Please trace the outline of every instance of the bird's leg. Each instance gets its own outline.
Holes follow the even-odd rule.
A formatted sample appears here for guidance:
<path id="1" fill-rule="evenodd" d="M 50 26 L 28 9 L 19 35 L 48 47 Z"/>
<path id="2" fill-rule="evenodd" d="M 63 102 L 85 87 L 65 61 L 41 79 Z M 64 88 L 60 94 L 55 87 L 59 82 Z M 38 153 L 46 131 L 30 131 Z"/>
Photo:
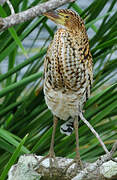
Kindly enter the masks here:
<path id="1" fill-rule="evenodd" d="M 106 153 L 107 155 L 109 152 L 104 143 L 101 139 L 99 135 L 91 125 L 84 117 L 81 111 L 79 114 L 80 119 L 86 124 L 95 136 L 96 136 L 100 143 L 102 147 Z"/>
<path id="2" fill-rule="evenodd" d="M 54 140 L 56 129 L 57 124 L 58 120 L 58 119 L 55 115 L 53 118 L 53 128 L 51 142 L 49 152 L 49 154 L 41 159 L 39 162 L 39 164 L 46 159 L 49 158 L 50 163 L 50 167 L 52 167 L 52 160 L 53 158 L 56 167 L 58 167 L 57 161 L 55 157 L 54 148 Z"/>
<path id="3" fill-rule="evenodd" d="M 69 163 L 65 170 L 65 173 L 71 165 L 75 163 L 76 163 L 77 167 L 77 170 L 79 166 L 81 170 L 82 168 L 83 170 L 83 166 L 80 158 L 79 149 L 79 141 L 78 128 L 78 116 L 76 116 L 74 122 L 75 135 L 76 141 L 76 156 L 74 160 Z"/>
<path id="4" fill-rule="evenodd" d="M 80 158 L 79 147 L 79 140 L 78 127 L 78 116 L 77 116 L 74 121 L 75 137 L 76 139 L 76 156 L 75 161 L 76 161 L 79 166 L 80 164 L 80 168 L 83 169 L 83 166 Z"/>
<path id="5" fill-rule="evenodd" d="M 55 115 L 53 118 L 53 129 L 51 141 L 49 153 L 50 159 L 50 166 L 52 166 L 52 159 L 53 157 L 56 167 L 58 166 L 57 162 L 55 158 L 54 147 L 54 141 L 56 129 L 57 125 L 58 119 Z"/>

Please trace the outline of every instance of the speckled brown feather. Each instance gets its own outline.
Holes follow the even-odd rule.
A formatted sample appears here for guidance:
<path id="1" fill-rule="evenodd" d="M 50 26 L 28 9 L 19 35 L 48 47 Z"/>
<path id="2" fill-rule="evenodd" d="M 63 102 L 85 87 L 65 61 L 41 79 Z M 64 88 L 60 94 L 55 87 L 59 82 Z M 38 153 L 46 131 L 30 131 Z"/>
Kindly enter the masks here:
<path id="1" fill-rule="evenodd" d="M 47 53 L 44 64 L 45 77 L 44 82 L 44 89 L 45 99 L 49 109 L 51 110 L 53 114 L 65 120 L 70 116 L 73 117 L 77 116 L 79 111 L 82 110 L 84 104 L 90 95 L 90 90 L 93 79 L 92 68 L 92 57 L 89 49 L 89 45 L 88 38 L 83 21 L 77 14 L 70 10 L 59 10 L 58 9 L 59 13 L 69 14 L 70 19 L 65 22 L 64 28 L 58 29 L 54 36 L 54 38 L 49 47 Z"/>

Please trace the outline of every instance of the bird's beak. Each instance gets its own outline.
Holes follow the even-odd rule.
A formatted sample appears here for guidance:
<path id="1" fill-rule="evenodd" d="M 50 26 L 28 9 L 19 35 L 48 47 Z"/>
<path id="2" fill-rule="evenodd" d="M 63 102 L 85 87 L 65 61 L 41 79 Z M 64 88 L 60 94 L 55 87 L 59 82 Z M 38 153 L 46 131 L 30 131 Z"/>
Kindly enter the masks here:
<path id="1" fill-rule="evenodd" d="M 64 17 L 60 15 L 57 11 L 51 11 L 44 13 L 44 17 L 45 16 L 47 17 L 56 23 L 57 24 L 65 25 L 64 24 Z"/>

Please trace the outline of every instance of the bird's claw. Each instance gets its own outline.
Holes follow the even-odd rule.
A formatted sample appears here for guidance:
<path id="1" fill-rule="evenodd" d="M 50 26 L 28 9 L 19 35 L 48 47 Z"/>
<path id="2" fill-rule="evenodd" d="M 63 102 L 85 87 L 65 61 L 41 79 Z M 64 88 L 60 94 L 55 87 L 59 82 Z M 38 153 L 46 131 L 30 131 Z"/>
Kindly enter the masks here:
<path id="1" fill-rule="evenodd" d="M 54 153 L 51 154 L 50 152 L 49 157 L 50 169 L 54 167 L 57 169 L 59 168 L 59 166 Z M 54 165 L 54 166 L 53 167 L 53 165 Z"/>
<path id="2" fill-rule="evenodd" d="M 44 160 L 49 159 L 49 168 L 51 172 L 53 168 L 59 169 L 59 166 L 55 156 L 54 152 L 48 152 L 50 153 L 42 158 L 40 159 L 42 160 L 37 160 L 38 162 L 37 166 L 33 169 L 37 170 L 38 168 Z M 36 159 L 37 159 L 37 158 L 36 157 Z"/>
<path id="3" fill-rule="evenodd" d="M 73 166 L 71 165 L 75 164 L 75 167 L 74 167 L 77 173 L 78 171 L 83 169 L 83 165 L 81 161 L 82 160 L 77 160 L 77 158 L 74 159 L 74 160 L 69 163 L 65 169 L 65 174 L 66 174 L 70 166 Z"/>

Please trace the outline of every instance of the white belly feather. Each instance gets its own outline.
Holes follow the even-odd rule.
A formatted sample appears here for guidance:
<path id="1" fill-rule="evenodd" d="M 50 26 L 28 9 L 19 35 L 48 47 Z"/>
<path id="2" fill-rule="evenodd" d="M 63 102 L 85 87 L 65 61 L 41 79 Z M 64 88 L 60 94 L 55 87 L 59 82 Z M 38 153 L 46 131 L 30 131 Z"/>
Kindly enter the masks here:
<path id="1" fill-rule="evenodd" d="M 74 118 L 76 116 L 78 116 L 78 114 L 83 105 L 81 102 L 83 102 L 83 96 L 78 99 L 80 97 L 76 94 L 71 93 L 67 94 L 61 92 L 63 91 L 54 91 L 52 88 L 47 94 L 45 93 L 46 94 L 45 99 L 46 103 L 48 107 L 54 115 L 55 115 L 61 119 L 66 120 L 70 117 L 70 116 Z M 84 97 L 85 99 L 85 96 Z"/>

